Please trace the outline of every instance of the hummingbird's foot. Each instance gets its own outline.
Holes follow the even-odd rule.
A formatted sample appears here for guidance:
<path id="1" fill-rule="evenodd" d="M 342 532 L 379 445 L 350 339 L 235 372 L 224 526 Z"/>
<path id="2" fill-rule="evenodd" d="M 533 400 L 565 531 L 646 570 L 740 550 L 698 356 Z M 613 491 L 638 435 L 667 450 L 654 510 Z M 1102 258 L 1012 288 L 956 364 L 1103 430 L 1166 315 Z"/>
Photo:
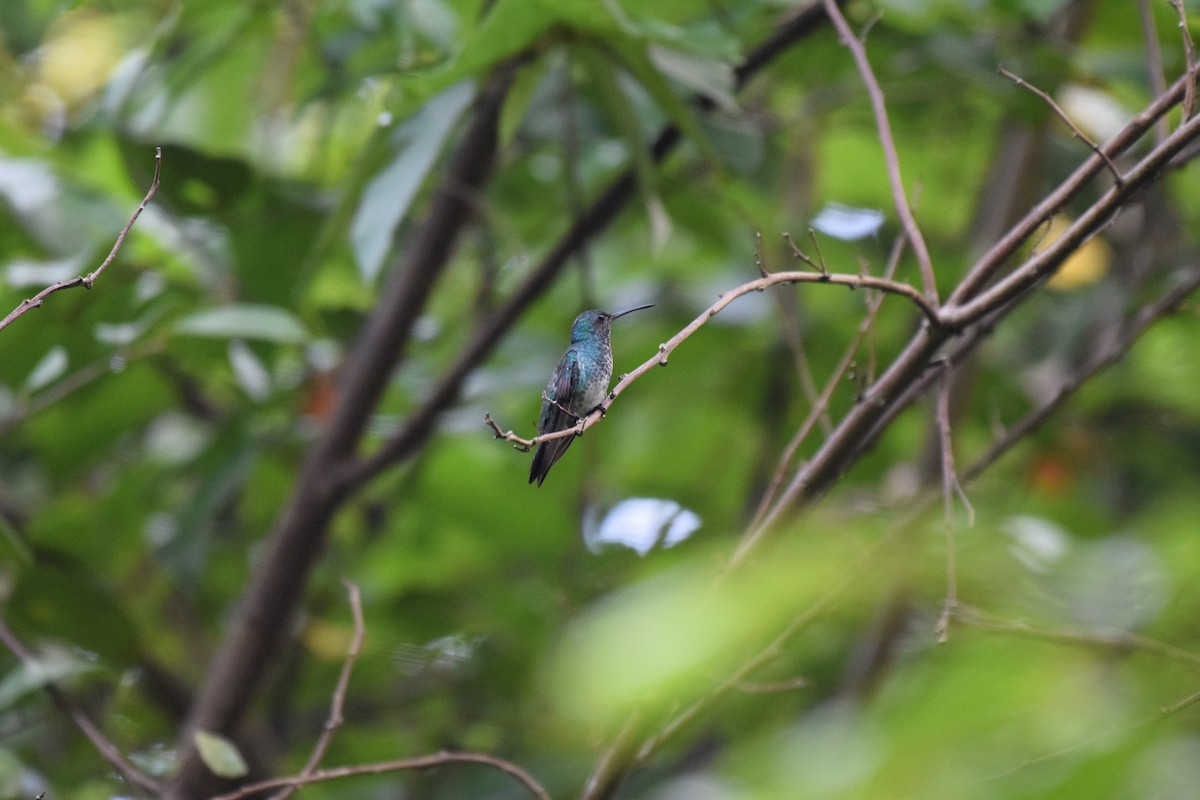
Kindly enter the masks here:
<path id="1" fill-rule="evenodd" d="M 588 416 L 598 411 L 601 415 L 601 419 L 606 418 L 607 408 L 604 402 L 601 402 L 588 413 Z"/>

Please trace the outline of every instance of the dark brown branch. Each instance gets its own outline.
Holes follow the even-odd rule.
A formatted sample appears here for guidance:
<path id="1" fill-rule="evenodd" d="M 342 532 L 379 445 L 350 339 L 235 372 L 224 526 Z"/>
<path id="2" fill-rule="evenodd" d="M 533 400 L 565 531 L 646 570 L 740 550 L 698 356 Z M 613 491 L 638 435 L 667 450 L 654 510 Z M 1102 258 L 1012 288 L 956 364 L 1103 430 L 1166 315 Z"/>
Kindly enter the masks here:
<path id="1" fill-rule="evenodd" d="M 327 524 L 353 487 L 330 480 L 339 467 L 352 457 L 362 433 L 411 334 L 413 324 L 448 261 L 462 229 L 471 217 L 470 199 L 488 178 L 496 149 L 499 113 L 520 62 L 519 58 L 502 65 L 482 87 L 474 104 L 471 122 L 449 164 L 424 223 L 408 251 L 402 256 L 344 367 L 341 383 L 342 392 L 327 430 L 312 449 L 300 473 L 294 492 L 269 536 L 238 611 L 207 675 L 181 738 L 181 765 L 168 797 L 192 798 L 210 793 L 210 775 L 192 744 L 195 729 L 228 734 L 239 720 L 258 685 L 301 598 L 309 574 L 322 547 Z"/>
<path id="2" fill-rule="evenodd" d="M 934 304 L 939 302 L 934 271 L 928 248 L 909 206 L 900 171 L 899 157 L 888 119 L 884 94 L 871 68 L 862 40 L 855 36 L 834 0 L 823 0 L 825 11 L 839 32 L 842 42 L 851 52 L 867 90 L 875 117 L 878 136 L 883 150 L 895 208 L 921 270 L 926 298 Z"/>
<path id="3" fill-rule="evenodd" d="M 487 754 L 464 752 L 441 752 L 435 754 L 398 760 L 320 770 L 306 776 L 297 776 L 265 780 L 245 785 L 234 791 L 211 798 L 211 800 L 240 800 L 258 793 L 283 787 L 300 787 L 365 775 L 375 775 L 402 771 L 428 769 L 458 763 L 471 763 L 485 765 L 501 771 L 511 776 L 521 783 L 536 800 L 551 800 L 550 795 L 530 774 L 513 763 Z"/>
<path id="4" fill-rule="evenodd" d="M 119 750 L 55 682 L 46 682 L 42 688 L 57 708 L 71 719 L 102 757 L 118 771 L 130 785 L 157 796 L 162 788 L 159 782 L 144 773 L 125 757 Z M 38 659 L 25 646 L 0 618 L 0 640 L 25 668 L 33 669 Z"/>
<path id="5" fill-rule="evenodd" d="M 1073 136 L 1083 142 L 1095 153 L 1102 158 L 1117 184 L 1122 183 L 1123 179 L 1116 165 L 1106 153 L 1102 150 L 1081 130 L 1077 127 L 1065 112 L 1053 99 L 1049 94 L 999 65 L 998 70 L 999 74 L 1012 80 L 1017 86 L 1026 88 L 1046 102 L 1063 123 L 1072 131 Z"/>
<path id="6" fill-rule="evenodd" d="M 40 307 L 48 296 L 60 291 L 80 286 L 89 289 L 116 257 L 130 230 L 157 191 L 161 175 L 161 147 L 156 147 L 155 164 L 152 182 L 143 199 L 120 232 L 109 254 L 95 270 L 84 276 L 79 276 L 50 285 L 43 289 L 34 296 L 23 301 L 0 322 L 1 331 L 28 311 Z"/>

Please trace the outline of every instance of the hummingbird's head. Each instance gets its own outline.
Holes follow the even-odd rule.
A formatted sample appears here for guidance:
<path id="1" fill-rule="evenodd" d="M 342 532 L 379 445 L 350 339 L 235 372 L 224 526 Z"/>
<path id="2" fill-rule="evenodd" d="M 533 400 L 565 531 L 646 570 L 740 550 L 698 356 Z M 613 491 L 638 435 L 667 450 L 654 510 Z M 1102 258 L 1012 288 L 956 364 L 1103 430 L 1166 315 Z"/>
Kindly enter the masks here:
<path id="1" fill-rule="evenodd" d="M 594 337 L 608 338 L 610 333 L 612 321 L 628 313 L 652 307 L 654 304 L 647 304 L 613 314 L 597 310 L 589 310 L 582 313 L 578 316 L 572 326 L 571 339 L 573 343 Z"/>
<path id="2" fill-rule="evenodd" d="M 573 343 L 580 342 L 586 339 L 599 336 L 608 337 L 613 316 L 598 310 L 589 310 L 580 314 L 573 323 L 571 333 L 571 339 Z"/>

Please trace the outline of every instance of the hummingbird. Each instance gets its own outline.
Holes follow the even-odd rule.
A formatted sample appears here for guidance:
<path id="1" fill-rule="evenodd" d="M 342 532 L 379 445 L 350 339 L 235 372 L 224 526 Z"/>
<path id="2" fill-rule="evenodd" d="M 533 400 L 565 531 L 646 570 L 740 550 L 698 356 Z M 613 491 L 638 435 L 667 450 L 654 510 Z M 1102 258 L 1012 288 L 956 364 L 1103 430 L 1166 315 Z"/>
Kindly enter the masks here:
<path id="1" fill-rule="evenodd" d="M 596 310 L 583 311 L 575 320 L 571 329 L 571 342 L 551 376 L 544 392 L 538 426 L 538 435 L 560 431 L 572 427 L 601 404 L 608 393 L 613 367 L 610 333 L 612 321 L 627 314 L 652 307 L 648 303 L 614 314 Z M 532 462 L 529 483 L 536 482 L 540 486 L 551 468 L 570 446 L 574 436 L 550 440 L 539 444 Z"/>

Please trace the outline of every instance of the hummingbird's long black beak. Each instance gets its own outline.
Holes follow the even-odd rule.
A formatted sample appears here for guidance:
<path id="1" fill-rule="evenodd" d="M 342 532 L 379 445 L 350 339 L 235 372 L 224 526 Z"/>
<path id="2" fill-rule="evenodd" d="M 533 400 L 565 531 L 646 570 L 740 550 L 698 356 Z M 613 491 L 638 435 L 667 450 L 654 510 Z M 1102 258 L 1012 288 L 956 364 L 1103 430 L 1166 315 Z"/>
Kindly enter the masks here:
<path id="1" fill-rule="evenodd" d="M 654 304 L 647 304 L 625 310 L 611 315 L 612 320 L 633 312 L 650 308 L 654 306 Z"/>

